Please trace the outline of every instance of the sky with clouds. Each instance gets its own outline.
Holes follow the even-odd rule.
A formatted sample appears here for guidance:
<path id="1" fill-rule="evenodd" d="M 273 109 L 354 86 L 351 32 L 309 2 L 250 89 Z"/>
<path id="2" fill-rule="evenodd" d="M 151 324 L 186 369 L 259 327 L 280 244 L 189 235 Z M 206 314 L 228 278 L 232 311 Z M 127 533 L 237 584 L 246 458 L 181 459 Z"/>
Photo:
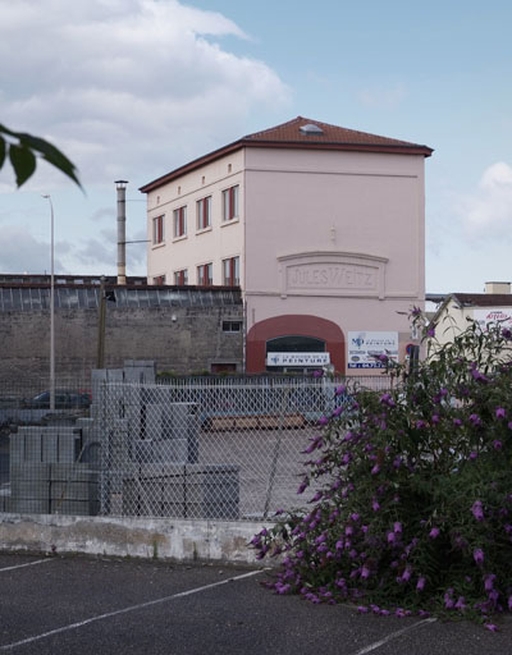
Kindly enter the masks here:
<path id="1" fill-rule="evenodd" d="M 426 162 L 427 292 L 482 291 L 485 281 L 512 281 L 512 85 L 512 43 L 508 34 L 512 18 L 512 4 L 504 0 L 414 3 L 403 0 L 355 2 L 320 0 L 308 5 L 292 0 L 189 0 L 0 0 L 0 122 L 15 130 L 26 131 L 48 139 L 64 151 L 78 167 L 85 194 L 43 161 L 32 180 L 17 191 L 8 165 L 0 171 L 0 273 L 41 273 L 49 271 L 49 202 L 40 196 L 50 193 L 55 217 L 55 271 L 72 274 L 116 274 L 116 178 L 127 180 L 127 274 L 145 275 L 145 203 L 139 187 L 187 161 L 253 132 L 284 122 L 300 115 L 349 128 L 428 145 L 436 151 Z"/>

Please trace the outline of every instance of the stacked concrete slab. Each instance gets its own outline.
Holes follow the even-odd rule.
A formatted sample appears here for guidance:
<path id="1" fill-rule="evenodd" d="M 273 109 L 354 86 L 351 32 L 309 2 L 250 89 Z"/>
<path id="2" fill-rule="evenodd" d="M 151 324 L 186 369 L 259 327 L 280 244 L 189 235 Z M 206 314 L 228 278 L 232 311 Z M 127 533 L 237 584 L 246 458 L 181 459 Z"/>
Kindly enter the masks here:
<path id="1" fill-rule="evenodd" d="M 227 464 L 184 464 L 180 465 L 164 464 L 143 464 L 132 476 L 124 478 L 123 491 L 123 514 L 135 516 L 164 516 L 180 518 L 198 518 L 235 519 L 239 518 L 239 484 L 238 467 Z"/>
<path id="2" fill-rule="evenodd" d="M 10 461 L 10 496 L 6 502 L 6 511 L 25 513 L 66 514 L 87 515 L 96 514 L 99 508 L 98 497 L 98 473 L 87 463 L 80 461 L 83 452 L 82 429 L 73 427 L 53 427 L 32 426 L 19 428 L 16 433 L 11 434 Z"/>

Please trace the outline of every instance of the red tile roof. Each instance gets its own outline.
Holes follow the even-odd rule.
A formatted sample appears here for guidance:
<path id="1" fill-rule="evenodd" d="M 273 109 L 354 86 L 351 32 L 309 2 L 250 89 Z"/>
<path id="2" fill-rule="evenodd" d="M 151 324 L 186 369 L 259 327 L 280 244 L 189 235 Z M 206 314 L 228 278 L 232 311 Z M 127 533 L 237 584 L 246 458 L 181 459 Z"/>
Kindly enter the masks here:
<path id="1" fill-rule="evenodd" d="M 245 147 L 287 148 L 312 149 L 417 155 L 428 157 L 432 154 L 433 150 L 427 146 L 353 130 L 298 116 L 292 120 L 271 128 L 245 136 L 233 142 L 176 169 L 139 188 L 143 192 L 149 192 L 183 175 L 225 155 Z M 309 131 L 307 126 L 315 126 Z"/>

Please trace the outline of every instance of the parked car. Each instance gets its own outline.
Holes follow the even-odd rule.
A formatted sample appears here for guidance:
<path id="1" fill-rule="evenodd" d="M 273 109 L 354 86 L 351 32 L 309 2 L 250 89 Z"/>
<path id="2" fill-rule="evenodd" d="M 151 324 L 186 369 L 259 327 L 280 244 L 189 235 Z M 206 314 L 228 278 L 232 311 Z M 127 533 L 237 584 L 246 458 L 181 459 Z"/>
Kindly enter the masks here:
<path id="1" fill-rule="evenodd" d="M 57 389 L 55 392 L 55 409 L 86 409 L 90 407 L 91 403 L 91 398 L 89 394 L 81 391 L 73 391 Z M 30 399 L 26 399 L 24 403 L 25 407 L 36 409 L 50 409 L 50 391 L 47 390 Z"/>

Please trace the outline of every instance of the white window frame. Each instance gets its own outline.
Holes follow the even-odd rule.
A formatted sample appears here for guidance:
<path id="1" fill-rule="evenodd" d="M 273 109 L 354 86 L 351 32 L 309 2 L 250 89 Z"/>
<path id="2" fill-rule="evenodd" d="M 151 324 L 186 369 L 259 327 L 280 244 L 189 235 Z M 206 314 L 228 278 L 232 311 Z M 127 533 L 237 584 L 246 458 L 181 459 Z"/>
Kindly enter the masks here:
<path id="1" fill-rule="evenodd" d="M 180 207 L 173 210 L 173 235 L 174 239 L 184 238 L 187 234 L 187 206 L 185 205 Z"/>
<path id="2" fill-rule="evenodd" d="M 226 223 L 235 220 L 239 218 L 239 207 L 240 185 L 234 185 L 222 191 L 222 198 L 223 222 Z"/>
<path id="3" fill-rule="evenodd" d="M 197 231 L 202 231 L 207 229 L 211 227 L 212 205 L 212 196 L 210 195 L 200 199 L 196 201 L 196 211 L 197 221 L 196 223 Z"/>

